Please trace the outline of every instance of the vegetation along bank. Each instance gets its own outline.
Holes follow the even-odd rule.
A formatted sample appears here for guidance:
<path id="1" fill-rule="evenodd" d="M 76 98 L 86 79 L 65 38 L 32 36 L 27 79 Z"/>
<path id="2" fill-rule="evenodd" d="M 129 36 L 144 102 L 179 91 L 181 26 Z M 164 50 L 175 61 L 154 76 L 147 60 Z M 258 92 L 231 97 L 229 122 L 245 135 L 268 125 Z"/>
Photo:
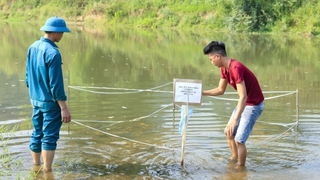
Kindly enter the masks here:
<path id="1" fill-rule="evenodd" d="M 57 15 L 66 19 L 70 22 L 74 22 L 86 24 L 128 26 L 150 28 L 177 28 L 182 29 L 186 28 L 209 29 L 219 31 L 244 32 L 291 33 L 298 33 L 316 36 L 320 33 L 320 2 L 317 0 L 270 0 L 266 1 L 258 0 L 0 0 L 0 20 L 9 21 L 42 21 L 51 16 Z"/>

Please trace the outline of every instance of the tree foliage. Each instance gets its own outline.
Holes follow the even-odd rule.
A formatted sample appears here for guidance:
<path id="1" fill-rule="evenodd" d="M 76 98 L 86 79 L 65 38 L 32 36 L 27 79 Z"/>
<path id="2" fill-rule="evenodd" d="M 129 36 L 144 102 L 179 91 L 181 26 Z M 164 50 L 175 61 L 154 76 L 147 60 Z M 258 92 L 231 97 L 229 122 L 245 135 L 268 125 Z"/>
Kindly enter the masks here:
<path id="1" fill-rule="evenodd" d="M 320 15 L 318 11 L 320 4 L 317 0 L 310 0 L 306 1 L 298 0 L 271 0 L 267 1 L 261 0 L 170 0 L 150 0 L 146 1 L 140 0 L 109 0 L 105 1 L 99 0 L 10 0 L 0 0 L 0 19 L 39 20 L 43 21 L 49 16 L 58 15 L 66 18 L 71 21 L 100 24 L 118 24 L 142 27 L 151 27 L 198 28 L 223 31 L 244 32 L 298 32 L 316 35 L 320 32 L 319 23 Z"/>

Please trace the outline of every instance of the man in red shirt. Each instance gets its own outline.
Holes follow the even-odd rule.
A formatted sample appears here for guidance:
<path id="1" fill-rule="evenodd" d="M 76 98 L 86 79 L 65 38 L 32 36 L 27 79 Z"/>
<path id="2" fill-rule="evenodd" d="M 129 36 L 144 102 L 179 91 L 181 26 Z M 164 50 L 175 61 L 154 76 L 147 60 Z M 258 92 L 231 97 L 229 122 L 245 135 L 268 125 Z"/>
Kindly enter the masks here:
<path id="1" fill-rule="evenodd" d="M 221 73 L 219 84 L 217 88 L 203 91 L 203 95 L 212 96 L 216 96 L 224 94 L 228 83 L 238 92 L 239 98 L 238 103 L 232 114 L 228 123 L 224 131 L 228 139 L 228 143 L 232 154 L 232 160 L 238 160 L 238 163 L 235 169 L 240 170 L 244 170 L 247 153 L 246 145 L 245 144 L 251 133 L 254 125 L 256 121 L 261 114 L 264 108 L 264 97 L 257 79 L 253 73 L 244 65 L 240 62 L 234 59 L 229 58 L 227 55 L 224 42 L 219 41 L 213 41 L 204 48 L 204 54 L 208 56 L 212 64 L 220 68 L 220 75 Z"/>

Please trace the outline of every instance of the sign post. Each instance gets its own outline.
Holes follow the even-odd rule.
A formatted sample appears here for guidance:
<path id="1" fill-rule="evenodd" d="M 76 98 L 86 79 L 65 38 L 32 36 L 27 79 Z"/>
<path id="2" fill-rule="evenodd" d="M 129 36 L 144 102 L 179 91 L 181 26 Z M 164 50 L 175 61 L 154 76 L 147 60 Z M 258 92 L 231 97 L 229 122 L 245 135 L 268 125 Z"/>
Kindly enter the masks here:
<path id="1" fill-rule="evenodd" d="M 201 80 L 183 79 L 174 79 L 174 83 L 173 81 L 174 87 L 174 104 L 183 105 L 189 104 L 190 105 L 201 105 L 202 97 L 202 82 Z"/>
<path id="2" fill-rule="evenodd" d="M 177 104 L 182 105 L 186 105 L 185 114 L 185 120 L 183 126 L 184 127 L 183 132 L 182 139 L 181 160 L 181 166 L 185 165 L 184 164 L 185 144 L 186 141 L 187 125 L 189 109 L 189 105 L 201 105 L 202 97 L 202 82 L 201 80 L 183 79 L 173 79 L 174 97 L 173 96 L 174 101 L 174 105 Z"/>

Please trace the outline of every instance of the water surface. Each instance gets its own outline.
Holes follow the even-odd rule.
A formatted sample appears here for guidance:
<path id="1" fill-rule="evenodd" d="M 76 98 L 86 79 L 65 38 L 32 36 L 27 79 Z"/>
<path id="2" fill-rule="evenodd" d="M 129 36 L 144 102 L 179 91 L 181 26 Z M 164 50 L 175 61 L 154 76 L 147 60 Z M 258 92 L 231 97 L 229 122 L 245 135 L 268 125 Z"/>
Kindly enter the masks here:
<path id="1" fill-rule="evenodd" d="M 63 125 L 54 163 L 54 179 L 227 179 L 314 179 L 319 176 L 319 147 L 320 117 L 319 113 L 320 67 L 319 39 L 293 36 L 275 35 L 225 34 L 215 32 L 137 29 L 106 27 L 105 29 L 78 27 L 72 27 L 72 33 L 66 34 L 58 44 L 63 57 L 63 66 L 68 103 L 74 122 Z M 232 167 L 228 160 L 230 153 L 223 130 L 236 103 L 229 100 L 237 98 L 237 94 L 224 94 L 221 100 L 204 96 L 202 105 L 193 107 L 194 112 L 189 121 L 186 144 L 185 167 L 180 167 L 181 143 L 181 136 L 178 131 L 178 125 L 180 118 L 180 106 L 172 106 L 172 78 L 201 79 L 205 89 L 215 88 L 219 80 L 219 72 L 202 53 L 202 48 L 212 40 L 221 40 L 226 43 L 229 56 L 238 59 L 249 67 L 256 75 L 265 94 L 265 110 L 259 119 L 247 144 L 248 152 L 246 172 L 233 172 Z M 6 140 L 11 161 L 2 164 L 0 175 L 5 179 L 30 176 L 32 161 L 28 148 L 29 138 L 32 128 L 30 117 L 32 112 L 24 80 L 25 54 L 29 45 L 42 36 L 37 24 L 31 26 L 25 23 L 11 24 L 1 23 L 0 28 L 1 37 L 0 46 L 1 50 L 0 79 L 0 125 L 18 127 L 10 134 L 3 134 Z M 297 96 L 299 111 L 299 127 L 295 125 L 297 118 Z M 235 92 L 232 88 L 228 87 L 227 92 Z M 5 154 L 5 148 L 0 148 L 1 153 Z M 44 178 L 41 172 L 37 178 Z M 285 92 L 294 92 L 287 96 Z M 20 165 L 15 163 L 20 160 Z"/>

